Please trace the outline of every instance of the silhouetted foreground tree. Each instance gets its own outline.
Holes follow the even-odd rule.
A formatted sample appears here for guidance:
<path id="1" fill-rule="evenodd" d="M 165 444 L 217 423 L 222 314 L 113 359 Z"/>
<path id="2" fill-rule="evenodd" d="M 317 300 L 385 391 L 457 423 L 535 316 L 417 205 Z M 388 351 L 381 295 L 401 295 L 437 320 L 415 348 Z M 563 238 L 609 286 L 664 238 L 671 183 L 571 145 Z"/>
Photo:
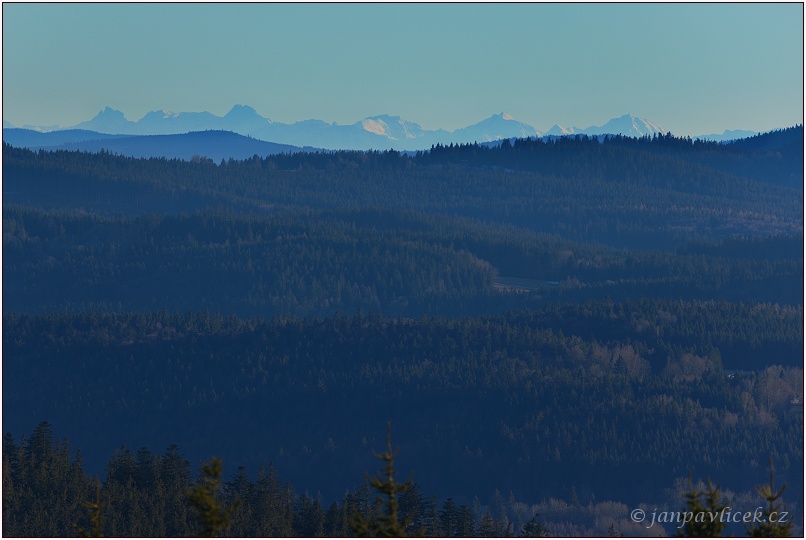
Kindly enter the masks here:
<path id="1" fill-rule="evenodd" d="M 786 506 L 780 502 L 781 497 L 786 488 L 785 483 L 780 490 L 776 492 L 774 485 L 774 468 L 772 460 L 770 458 L 770 481 L 768 485 L 760 486 L 756 488 L 757 494 L 767 501 L 767 508 L 762 511 L 762 517 L 759 521 L 753 520 L 751 527 L 747 531 L 748 535 L 752 537 L 784 537 L 791 536 L 792 532 L 792 520 L 787 511 Z"/>
<path id="2" fill-rule="evenodd" d="M 365 516 L 358 512 L 355 516 L 351 526 L 355 534 L 360 537 L 406 537 L 405 528 L 411 523 L 409 519 L 401 523 L 398 516 L 399 505 L 398 496 L 413 486 L 411 479 L 402 484 L 395 480 L 396 472 L 394 466 L 394 462 L 398 449 L 392 450 L 391 439 L 391 425 L 387 425 L 387 448 L 383 454 L 373 453 L 375 457 L 385 462 L 381 472 L 373 478 L 369 478 L 369 483 L 379 494 L 376 498 L 375 505 L 380 507 L 380 512 L 371 516 Z"/>
<path id="3" fill-rule="evenodd" d="M 87 501 L 82 504 L 89 510 L 89 517 L 91 525 L 91 529 L 89 531 L 82 527 L 76 524 L 74 526 L 81 537 L 90 537 L 99 538 L 104 537 L 103 531 L 101 511 L 104 505 L 100 500 L 100 483 L 96 477 L 95 483 L 96 491 L 95 502 Z"/>
<path id="4" fill-rule="evenodd" d="M 720 537 L 725 524 L 719 517 L 721 512 L 727 507 L 722 499 L 719 486 L 713 486 L 709 478 L 707 482 L 707 489 L 699 491 L 694 489 L 691 479 L 689 479 L 690 490 L 682 495 L 687 503 L 682 512 L 684 523 L 682 527 L 678 532 L 678 536 L 697 537 Z"/>
<path id="5" fill-rule="evenodd" d="M 187 463 L 174 445 L 162 456 L 140 449 L 136 462 L 127 452 L 118 452 L 111 461 L 106 481 L 99 483 L 85 476 L 77 464 L 73 476 L 61 474 L 66 463 L 54 460 L 46 471 L 27 458 L 25 449 L 30 446 L 51 455 L 63 444 L 51 439 L 48 445 L 15 444 L 9 433 L 4 438 L 3 467 L 3 537 L 64 537 L 78 533 L 90 536 L 137 537 L 162 537 L 215 536 L 226 532 L 238 537 L 345 537 L 354 535 L 474 537 L 489 536 L 511 536 L 514 529 L 521 537 L 570 536 L 640 536 L 648 532 L 665 534 L 660 520 L 651 532 L 641 523 L 629 522 L 629 506 L 611 501 L 575 505 L 553 498 L 538 504 L 523 504 L 510 496 L 508 502 L 495 493 L 488 508 L 475 498 L 471 507 L 448 498 L 440 508 L 436 497 L 424 496 L 414 482 L 397 483 L 394 465 L 397 454 L 388 438 L 386 451 L 375 455 L 385 464 L 378 475 L 323 508 L 320 498 L 296 494 L 288 484 L 282 485 L 272 467 L 262 471 L 253 483 L 241 468 L 231 481 L 221 485 L 221 461 L 214 460 L 203 465 L 198 482 L 193 484 Z M 757 493 L 770 503 L 751 530 L 708 527 L 682 529 L 682 534 L 750 534 L 756 536 L 800 535 L 797 524 L 780 500 L 783 489 L 776 490 L 772 475 L 769 485 L 757 488 Z M 724 506 L 719 489 L 708 483 L 708 487 L 688 490 L 691 511 L 715 512 Z M 143 482 L 149 470 L 154 473 L 145 490 L 138 487 L 136 476 Z M 36 429 L 37 437 L 50 433 L 48 425 Z M 733 494 L 739 499 L 752 500 L 751 492 Z M 85 519 L 89 508 L 91 527 L 77 525 Z M 93 484 L 96 488 L 94 500 L 90 494 Z M 133 466 L 124 474 L 126 461 Z"/>
<path id="6" fill-rule="evenodd" d="M 535 514 L 530 521 L 527 522 L 523 527 L 520 534 L 521 537 L 541 538 L 550 536 L 548 531 L 538 520 L 538 514 Z"/>
<path id="7" fill-rule="evenodd" d="M 706 489 L 696 490 L 689 479 L 690 489 L 683 494 L 685 505 L 680 515 L 683 522 L 678 529 L 678 536 L 695 537 L 721 537 L 725 529 L 725 511 L 731 514 L 731 507 L 723 500 L 719 486 L 713 486 L 709 478 Z M 792 517 L 780 500 L 787 486 L 785 485 L 777 492 L 774 485 L 774 465 L 770 458 L 770 480 L 768 485 L 758 486 L 755 492 L 767 502 L 766 508 L 744 513 L 732 512 L 734 516 L 742 515 L 743 519 L 751 524 L 745 533 L 752 537 L 791 537 L 793 524 Z"/>
<path id="8" fill-rule="evenodd" d="M 226 505 L 220 498 L 222 467 L 221 459 L 213 458 L 202 468 L 201 476 L 197 484 L 189 490 L 187 496 L 190 503 L 196 511 L 201 524 L 198 534 L 202 537 L 215 537 L 229 529 L 231 525 L 231 517 L 235 511 L 241 504 L 239 500 L 233 501 L 230 505 Z"/>

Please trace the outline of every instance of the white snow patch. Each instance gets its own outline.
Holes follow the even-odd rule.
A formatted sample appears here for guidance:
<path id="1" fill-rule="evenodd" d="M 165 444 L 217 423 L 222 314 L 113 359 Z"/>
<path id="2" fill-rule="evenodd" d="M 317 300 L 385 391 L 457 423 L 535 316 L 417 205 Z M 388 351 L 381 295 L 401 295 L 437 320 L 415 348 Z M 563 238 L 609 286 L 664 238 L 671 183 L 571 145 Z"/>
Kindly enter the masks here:
<path id="1" fill-rule="evenodd" d="M 398 119 L 398 123 L 404 132 L 405 138 L 410 139 L 418 138 L 416 137 L 418 136 L 414 133 L 412 131 L 415 126 L 409 122 L 402 119 Z"/>
<path id="2" fill-rule="evenodd" d="M 384 121 L 375 119 L 362 119 L 362 125 L 363 129 L 367 131 L 378 135 L 387 137 L 392 138 L 388 133 L 388 125 Z"/>

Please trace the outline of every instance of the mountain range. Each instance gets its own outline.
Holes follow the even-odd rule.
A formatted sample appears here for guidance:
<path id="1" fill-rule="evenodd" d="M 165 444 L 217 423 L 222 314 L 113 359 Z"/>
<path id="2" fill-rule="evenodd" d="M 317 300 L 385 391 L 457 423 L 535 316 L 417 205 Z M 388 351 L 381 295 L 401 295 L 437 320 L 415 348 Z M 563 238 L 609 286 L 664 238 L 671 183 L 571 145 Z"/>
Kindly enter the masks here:
<path id="1" fill-rule="evenodd" d="M 639 137 L 667 131 L 649 120 L 628 114 L 613 119 L 601 126 L 593 126 L 586 128 L 555 126 L 543 133 L 503 112 L 492 116 L 472 125 L 452 131 L 423 129 L 420 125 L 397 116 L 383 115 L 368 117 L 349 125 L 343 125 L 316 120 L 307 120 L 289 124 L 273 121 L 260 115 L 251 106 L 235 105 L 225 116 L 217 116 L 208 112 L 174 112 L 166 110 L 152 111 L 137 121 L 128 120 L 121 111 L 106 107 L 90 120 L 65 128 L 50 126 L 23 126 L 34 131 L 47 132 L 71 130 L 89 131 L 110 135 L 165 135 L 212 130 L 229 131 L 263 141 L 302 147 L 306 146 L 325 149 L 367 150 L 371 149 L 420 150 L 439 144 L 483 143 L 505 139 L 545 136 L 618 134 Z M 742 131 L 700 137 L 715 140 L 748 136 L 756 132 Z M 4 122 L 4 128 L 14 127 Z"/>

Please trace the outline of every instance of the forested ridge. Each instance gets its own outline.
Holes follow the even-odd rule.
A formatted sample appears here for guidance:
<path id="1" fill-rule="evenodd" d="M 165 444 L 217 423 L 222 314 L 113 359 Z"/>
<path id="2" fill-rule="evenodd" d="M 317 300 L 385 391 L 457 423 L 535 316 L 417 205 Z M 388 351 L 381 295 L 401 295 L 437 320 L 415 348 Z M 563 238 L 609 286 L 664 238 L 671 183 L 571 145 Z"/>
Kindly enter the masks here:
<path id="1" fill-rule="evenodd" d="M 206 465 L 198 476 L 193 474 L 190 463 L 175 444 L 156 454 L 144 446 L 135 451 L 122 446 L 108 460 L 104 481 L 83 472 L 81 452 L 73 459 L 69 440 L 55 438 L 51 424 L 42 421 L 29 436 L 16 440 L 7 433 L 3 440 L 3 524 L 5 536 L 71 536 L 77 533 L 112 536 L 172 537 L 202 535 L 206 526 L 189 494 L 205 481 Z M 517 498 L 513 492 L 502 494 L 499 490 L 471 500 L 441 499 L 425 491 L 410 475 L 407 488 L 398 495 L 398 536 L 459 537 L 632 536 L 661 535 L 679 532 L 681 523 L 638 523 L 630 519 L 630 507 L 624 503 L 581 496 L 572 485 L 565 498 L 553 497 L 532 505 Z M 320 495 L 297 491 L 271 463 L 252 475 L 242 467 L 216 478 L 218 508 L 227 510 L 228 518 L 219 524 L 226 534 L 238 537 L 326 536 L 345 537 L 355 535 L 357 516 L 376 522 L 387 519 L 367 474 L 363 481 L 356 481 L 332 502 L 323 502 Z M 651 502 L 638 505 L 652 512 L 675 512 L 682 504 L 680 493 L 707 489 L 703 481 L 687 485 L 681 477 Z M 727 497 L 734 510 L 748 511 L 763 507 L 764 500 L 750 491 L 720 490 L 718 498 Z M 750 527 L 726 523 L 725 534 L 747 534 Z"/>
<path id="2" fill-rule="evenodd" d="M 778 174 L 739 176 L 723 167 L 693 163 L 676 154 L 639 152 L 619 144 L 579 138 L 523 144 L 543 147 L 549 158 L 531 157 L 532 168 L 517 168 L 518 145 L 495 149 L 474 145 L 440 148 L 413 158 L 396 152 L 344 152 L 283 155 L 224 162 L 124 158 L 112 155 L 71 152 L 36 153 L 4 146 L 4 203 L 59 208 L 75 208 L 108 214 L 169 213 L 212 207 L 277 209 L 289 207 L 324 208 L 363 208 L 368 206 L 418 210 L 432 214 L 464 216 L 558 235 L 571 240 L 601 243 L 618 247 L 670 248 L 692 236 L 721 238 L 734 235 L 795 234 L 802 232 L 802 184 L 788 182 Z M 749 151 L 741 154 L 747 170 L 771 161 L 782 166 L 793 158 Z M 737 153 L 728 146 L 713 145 L 716 155 L 733 156 Z M 463 158 L 477 152 L 487 157 L 477 165 Z M 663 148 L 666 143 L 657 140 L 642 143 Z M 801 126 L 792 135 L 803 136 Z"/>
<path id="3" fill-rule="evenodd" d="M 81 213 L 10 207 L 4 213 L 4 261 L 6 277 L 16 284 L 4 296 L 6 310 L 41 312 L 75 309 L 150 310 L 157 309 L 210 310 L 247 315 L 329 315 L 360 310 L 407 316 L 426 314 L 460 315 L 540 306 L 551 300 L 583 300 L 595 298 L 655 297 L 767 302 L 797 305 L 802 297 L 802 236 L 722 240 L 713 245 L 685 243 L 676 253 L 617 249 L 572 241 L 551 235 L 463 218 L 427 216 L 413 211 L 286 211 L 267 216 L 244 216 L 218 210 L 184 215 L 105 218 Z M 497 276 L 514 276 L 540 281 L 525 295 L 505 297 L 495 287 Z"/>
<path id="4" fill-rule="evenodd" d="M 112 155 L 3 149 L 3 311 L 4 535 L 66 535 L 94 495 L 90 474 L 102 477 L 102 497 L 111 502 L 108 535 L 188 535 L 194 530 L 183 495 L 202 459 L 220 455 L 230 475 L 224 493 L 243 500 L 235 535 L 351 535 L 346 519 L 369 495 L 361 480 L 390 420 L 400 451 L 399 470 L 416 474 L 418 521 L 431 535 L 519 534 L 536 512 L 551 534 L 606 534 L 608 525 L 636 535 L 627 510 L 647 502 L 676 510 L 683 480 L 713 478 L 747 505 L 752 487 L 765 482 L 769 457 L 788 486 L 785 498 L 802 532 L 803 462 L 803 134 L 800 126 L 725 145 L 667 136 L 519 140 L 498 146 L 448 145 L 411 155 L 394 152 L 301 153 L 235 161 L 135 159 Z M 267 504 L 276 510 L 270 526 L 257 518 Z M 56 506 L 72 518 L 53 517 Z"/>
<path id="5" fill-rule="evenodd" d="M 803 312 L 746 307 L 743 316 L 774 328 L 754 338 L 762 355 L 776 349 L 776 358 L 759 358 L 750 366 L 755 372 L 728 379 L 718 348 L 687 348 L 674 314 L 703 309 L 702 305 L 670 306 L 661 303 L 645 308 L 654 339 L 612 338 L 599 317 L 620 311 L 621 306 L 589 306 L 577 310 L 577 323 L 600 333 L 587 339 L 536 323 L 534 314 L 486 319 L 439 319 L 405 320 L 357 316 L 307 320 L 298 319 L 244 320 L 217 316 L 141 315 L 7 316 L 4 323 L 6 403 L 12 411 L 30 411 L 27 422 L 15 419 L 12 424 L 21 426 L 44 414 L 57 425 L 67 421 L 96 426 L 95 443 L 114 448 L 118 439 L 162 440 L 166 432 L 188 441 L 212 430 L 224 455 L 242 451 L 243 464 L 256 465 L 246 456 L 260 456 L 279 465 L 288 460 L 299 467 L 333 441 L 332 448 L 316 459 L 341 463 L 345 472 L 359 455 L 360 441 L 373 435 L 372 426 L 393 413 L 402 433 L 419 435 L 402 444 L 412 459 L 437 461 L 417 467 L 423 475 L 455 469 L 451 484 L 467 481 L 465 467 L 504 467 L 511 461 L 552 463 L 552 472 L 532 470 L 542 478 L 538 488 L 526 470 L 512 470 L 506 483 L 540 494 L 560 470 L 589 470 L 583 481 L 592 490 L 614 489 L 613 497 L 633 497 L 638 486 L 606 487 L 614 466 L 643 471 L 642 482 L 701 468 L 752 471 L 751 458 L 768 447 L 781 454 L 781 469 L 799 468 L 800 419 L 789 403 L 799 395 L 798 381 L 802 375 L 796 343 Z M 475 478 L 465 489 L 486 485 L 492 490 L 498 478 Z M 339 492 L 338 481 L 309 488 Z M 203 427 L 185 421 L 196 414 L 206 419 Z M 447 454 L 466 461 L 447 464 L 438 457 Z M 730 313 L 736 326 L 742 314 Z M 641 330 L 648 321 L 632 322 Z M 311 415 L 323 421 L 309 424 Z"/>

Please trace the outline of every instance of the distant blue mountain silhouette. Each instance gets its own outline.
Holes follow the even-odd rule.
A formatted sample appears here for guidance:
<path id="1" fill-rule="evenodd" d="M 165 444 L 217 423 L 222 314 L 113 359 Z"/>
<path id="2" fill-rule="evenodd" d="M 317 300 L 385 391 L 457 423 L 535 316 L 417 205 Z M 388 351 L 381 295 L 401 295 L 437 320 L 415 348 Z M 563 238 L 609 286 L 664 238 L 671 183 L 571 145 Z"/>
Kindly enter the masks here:
<path id="1" fill-rule="evenodd" d="M 300 147 L 262 141 L 227 131 L 204 131 L 173 135 L 150 135 L 134 136 L 109 135 L 83 130 L 72 130 L 43 133 L 30 130 L 12 129 L 3 129 L 3 140 L 13 146 L 29 148 L 33 150 L 77 150 L 89 152 L 99 152 L 103 150 L 116 154 L 139 158 L 163 157 L 170 159 L 192 160 L 195 156 L 208 158 L 218 162 L 224 159 L 246 159 L 256 155 L 261 156 L 302 151 Z"/>

